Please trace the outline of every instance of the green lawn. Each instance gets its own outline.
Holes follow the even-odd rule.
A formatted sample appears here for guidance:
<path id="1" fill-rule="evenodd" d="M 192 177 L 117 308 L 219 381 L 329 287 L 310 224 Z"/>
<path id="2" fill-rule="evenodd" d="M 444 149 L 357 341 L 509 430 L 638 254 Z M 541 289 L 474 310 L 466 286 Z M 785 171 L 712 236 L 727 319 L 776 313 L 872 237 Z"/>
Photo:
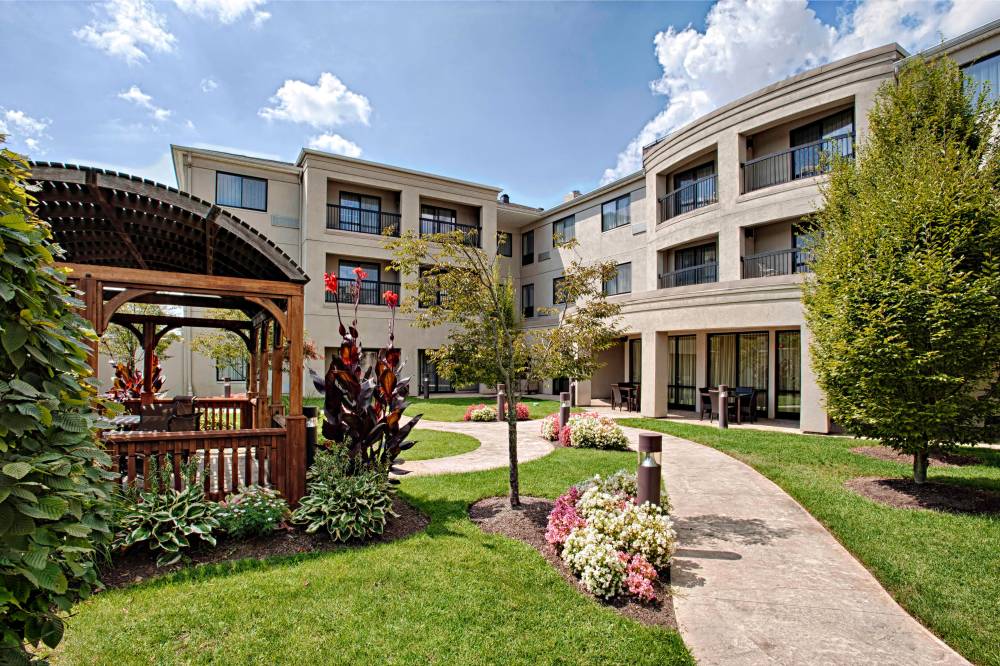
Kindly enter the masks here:
<path id="1" fill-rule="evenodd" d="M 413 448 L 404 451 L 401 457 L 408 461 L 424 460 L 458 455 L 478 449 L 481 444 L 477 439 L 468 435 L 421 428 L 417 427 L 411 433 L 408 440 L 415 442 Z"/>
<path id="2" fill-rule="evenodd" d="M 776 433 L 750 430 L 730 430 L 651 419 L 618 419 L 624 425 L 664 432 L 714 447 L 744 461 L 779 485 L 822 522 L 878 579 L 903 607 L 969 660 L 981 664 L 1000 664 L 1000 517 L 964 516 L 921 510 L 906 510 L 884 507 L 844 489 L 843 481 L 857 476 L 909 476 L 909 465 L 871 460 L 848 451 L 860 444 L 853 439 Z M 1000 490 L 1000 451 L 983 449 L 975 451 L 983 465 L 947 468 L 930 467 L 931 480 Z"/>
<path id="3" fill-rule="evenodd" d="M 432 517 L 427 532 L 394 543 L 263 564 L 249 564 L 234 571 L 210 570 L 101 594 L 77 606 L 59 656 L 58 664 L 360 664 L 693 664 L 677 632 L 643 626 L 597 604 L 570 587 L 532 547 L 503 537 L 484 534 L 467 519 L 467 506 L 476 499 L 506 493 L 506 469 L 469 474 L 405 479 L 400 489 L 404 497 Z M 592 475 L 634 465 L 634 453 L 562 449 L 521 467 L 523 493 L 554 497 L 571 484 Z"/>
<path id="4" fill-rule="evenodd" d="M 407 415 L 423 414 L 424 419 L 433 421 L 462 422 L 467 406 L 475 404 L 495 405 L 496 401 L 495 397 L 485 396 L 471 396 L 455 397 L 433 397 L 429 400 L 413 397 L 407 399 L 411 406 L 407 410 Z M 529 407 L 530 418 L 539 419 L 558 411 L 559 407 L 558 401 L 548 400 L 533 400 L 527 397 L 521 401 Z"/>

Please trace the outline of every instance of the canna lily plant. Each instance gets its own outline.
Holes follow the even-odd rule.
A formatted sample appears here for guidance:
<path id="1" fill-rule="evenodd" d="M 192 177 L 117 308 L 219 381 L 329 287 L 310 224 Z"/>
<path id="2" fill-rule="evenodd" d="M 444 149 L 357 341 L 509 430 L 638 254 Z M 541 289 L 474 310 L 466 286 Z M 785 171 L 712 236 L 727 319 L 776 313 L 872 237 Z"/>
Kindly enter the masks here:
<path id="1" fill-rule="evenodd" d="M 141 397 L 143 386 L 143 375 L 141 371 L 129 367 L 125 364 L 119 363 L 114 368 L 115 374 L 109 396 L 114 400 L 120 402 L 130 399 L 137 399 Z M 151 384 L 152 392 L 155 394 L 159 392 L 163 385 L 165 380 L 158 357 L 153 355 L 153 368 Z"/>
<path id="2" fill-rule="evenodd" d="M 404 461 L 398 458 L 401 452 L 412 447 L 413 443 L 405 440 L 422 415 L 416 416 L 403 426 L 401 420 L 409 393 L 409 379 L 398 377 L 402 368 L 399 351 L 394 344 L 395 311 L 399 304 L 399 294 L 388 290 L 383 293 L 383 300 L 391 312 L 387 345 L 376 353 L 374 361 L 364 368 L 362 348 L 357 327 L 357 311 L 360 300 L 362 282 L 368 275 L 360 267 L 354 269 L 355 277 L 350 287 L 354 308 L 354 318 L 349 326 L 344 326 L 339 307 L 339 298 L 335 299 L 342 343 L 324 377 L 311 372 L 317 390 L 324 395 L 324 420 L 322 431 L 325 438 L 345 446 L 349 456 L 348 474 L 373 469 L 400 474 L 406 473 L 393 465 Z M 327 292 L 338 294 L 338 276 L 327 273 L 323 276 Z"/>

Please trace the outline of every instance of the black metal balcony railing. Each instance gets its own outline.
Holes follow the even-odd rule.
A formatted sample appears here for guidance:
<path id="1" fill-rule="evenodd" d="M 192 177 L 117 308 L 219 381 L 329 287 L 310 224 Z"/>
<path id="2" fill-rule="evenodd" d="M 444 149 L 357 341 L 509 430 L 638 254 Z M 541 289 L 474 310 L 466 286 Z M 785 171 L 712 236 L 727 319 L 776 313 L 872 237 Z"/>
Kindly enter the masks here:
<path id="1" fill-rule="evenodd" d="M 398 237 L 400 230 L 401 214 L 341 206 L 336 204 L 328 204 L 326 225 L 328 229 L 338 230 L 379 235 L 390 234 Z"/>
<path id="2" fill-rule="evenodd" d="M 743 194 L 794 180 L 820 175 L 829 171 L 832 159 L 838 156 L 850 159 L 854 158 L 854 133 L 849 133 L 828 138 L 748 161 L 742 165 L 742 178 Z"/>
<path id="3" fill-rule="evenodd" d="M 384 305 L 383 293 L 388 290 L 400 295 L 400 283 L 381 280 L 361 280 L 359 305 Z M 325 291 L 325 302 L 330 303 L 338 302 L 350 304 L 354 302 L 353 280 L 341 280 L 338 285 L 336 293 Z"/>
<path id="4" fill-rule="evenodd" d="M 811 253 L 806 250 L 798 249 L 785 249 L 754 254 L 741 258 L 742 279 L 787 275 L 797 273 L 810 272 L 809 263 L 811 259 Z"/>
<path id="5" fill-rule="evenodd" d="M 421 235 L 448 233 L 460 231 L 465 234 L 466 243 L 480 248 L 480 228 L 476 226 L 450 222 L 421 218 L 420 223 L 420 231 Z"/>
<path id="6" fill-rule="evenodd" d="M 660 289 L 682 286 L 716 282 L 718 281 L 718 266 L 717 262 L 712 262 L 664 273 L 658 276 L 658 285 Z"/>
<path id="7" fill-rule="evenodd" d="M 661 222 L 680 215 L 717 202 L 718 198 L 717 184 L 718 174 L 708 176 L 684 185 L 669 193 L 660 199 Z"/>

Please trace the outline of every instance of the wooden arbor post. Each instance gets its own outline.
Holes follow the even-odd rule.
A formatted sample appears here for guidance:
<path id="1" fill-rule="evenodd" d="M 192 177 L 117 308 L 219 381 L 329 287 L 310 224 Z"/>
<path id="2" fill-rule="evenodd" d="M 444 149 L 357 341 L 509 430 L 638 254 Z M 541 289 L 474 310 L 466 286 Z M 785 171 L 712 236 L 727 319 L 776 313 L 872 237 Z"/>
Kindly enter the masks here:
<path id="1" fill-rule="evenodd" d="M 305 434 L 306 419 L 302 411 L 304 358 L 303 354 L 304 338 L 304 308 L 302 293 L 288 298 L 287 317 L 287 334 L 289 341 L 289 409 L 286 418 L 289 470 L 289 487 L 288 498 L 290 502 L 297 502 L 305 492 L 306 455 Z"/>

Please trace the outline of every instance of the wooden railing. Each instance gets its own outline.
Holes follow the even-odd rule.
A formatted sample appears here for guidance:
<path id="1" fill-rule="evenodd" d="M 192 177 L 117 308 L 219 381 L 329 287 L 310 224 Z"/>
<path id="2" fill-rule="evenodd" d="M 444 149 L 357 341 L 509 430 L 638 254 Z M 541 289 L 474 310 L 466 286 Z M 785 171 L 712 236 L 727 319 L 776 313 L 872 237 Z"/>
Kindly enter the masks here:
<path id="1" fill-rule="evenodd" d="M 288 473 L 286 462 L 286 430 L 278 428 L 269 429 L 174 432 L 144 432 L 140 431 L 107 433 L 104 438 L 106 450 L 112 460 L 112 468 L 121 484 L 139 484 L 146 489 L 150 487 L 149 464 L 155 458 L 160 469 L 170 468 L 170 482 L 176 490 L 183 486 L 182 465 L 193 462 L 196 466 L 196 482 L 203 484 L 208 498 L 217 501 L 224 499 L 227 494 L 237 492 L 241 486 L 258 485 L 274 487 L 284 495 L 288 493 Z"/>
<path id="2" fill-rule="evenodd" d="M 253 418 L 253 404 L 247 397 L 209 397 L 207 398 L 194 398 L 193 403 L 195 412 L 201 415 L 200 422 L 200 429 L 206 431 L 248 429 L 254 427 Z M 126 410 L 133 414 L 139 414 L 140 408 L 140 399 L 131 399 L 125 401 Z M 157 399 L 152 402 L 159 404 L 170 404 L 174 401 L 168 399 Z"/>

